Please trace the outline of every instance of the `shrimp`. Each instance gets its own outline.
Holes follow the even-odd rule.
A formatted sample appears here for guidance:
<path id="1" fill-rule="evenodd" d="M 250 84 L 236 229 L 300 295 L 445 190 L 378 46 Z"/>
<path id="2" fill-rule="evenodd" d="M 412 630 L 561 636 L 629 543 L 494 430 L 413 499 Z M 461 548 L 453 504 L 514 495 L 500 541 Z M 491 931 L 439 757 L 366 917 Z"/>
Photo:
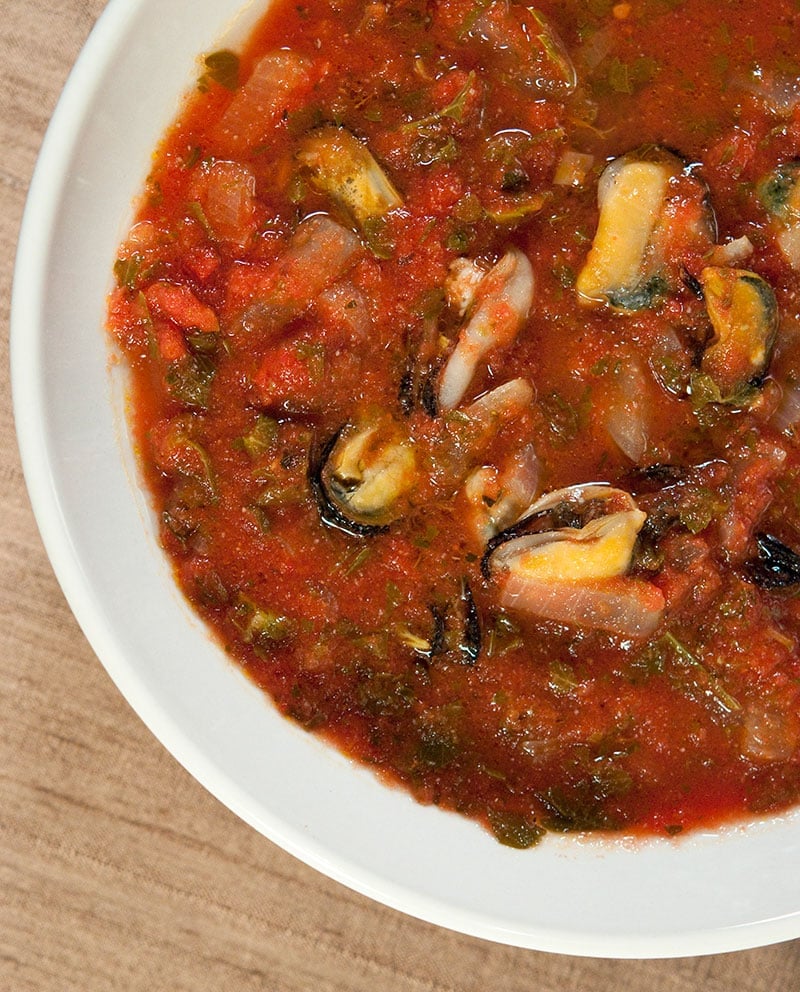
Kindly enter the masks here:
<path id="1" fill-rule="evenodd" d="M 498 467 L 491 465 L 483 465 L 475 469 L 465 481 L 463 492 L 469 506 L 467 522 L 475 538 L 483 545 L 515 521 L 533 501 L 537 491 L 539 480 L 539 463 L 534 446 L 528 443 Z"/>
<path id="2" fill-rule="evenodd" d="M 493 349 L 507 347 L 513 342 L 527 318 L 533 301 L 535 282 L 532 268 L 526 256 L 518 248 L 511 248 L 480 280 L 474 290 L 471 315 L 461 330 L 455 348 L 446 363 L 438 384 L 438 403 L 441 410 L 448 411 L 457 407 L 463 398 L 482 359 Z"/>

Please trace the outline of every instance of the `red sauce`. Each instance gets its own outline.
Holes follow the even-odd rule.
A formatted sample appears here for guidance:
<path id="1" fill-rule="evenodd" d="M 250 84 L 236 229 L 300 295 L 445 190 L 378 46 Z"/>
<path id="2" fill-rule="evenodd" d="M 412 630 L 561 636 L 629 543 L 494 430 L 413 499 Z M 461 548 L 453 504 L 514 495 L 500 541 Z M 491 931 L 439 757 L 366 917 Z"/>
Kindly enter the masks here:
<path id="1" fill-rule="evenodd" d="M 484 821 L 504 843 L 528 847 L 548 828 L 668 832 L 787 807 L 800 798 L 799 492 L 800 346 L 800 209 L 800 13 L 794 0 L 691 0 L 543 2 L 535 12 L 515 3 L 278 1 L 239 55 L 215 52 L 156 156 L 133 230 L 120 251 L 108 323 L 133 372 L 133 414 L 143 468 L 179 584 L 231 654 L 287 715 L 426 801 Z M 664 180 L 633 276 L 603 275 L 592 300 L 585 291 L 592 257 L 609 262 L 599 231 L 598 182 L 617 191 L 638 168 Z M 456 376 L 455 364 L 483 305 L 490 339 L 470 374 Z M 600 495 L 572 489 L 512 531 L 531 505 L 554 491 L 604 482 Z M 623 242 L 634 227 L 632 200 L 608 222 Z M 456 260 L 465 260 L 465 314 L 451 285 Z M 610 596 L 619 612 L 610 622 L 597 602 Z M 513 543 L 535 530 L 535 552 Z M 454 400 L 443 383 L 460 379 Z M 511 382 L 515 396 L 491 392 Z"/>

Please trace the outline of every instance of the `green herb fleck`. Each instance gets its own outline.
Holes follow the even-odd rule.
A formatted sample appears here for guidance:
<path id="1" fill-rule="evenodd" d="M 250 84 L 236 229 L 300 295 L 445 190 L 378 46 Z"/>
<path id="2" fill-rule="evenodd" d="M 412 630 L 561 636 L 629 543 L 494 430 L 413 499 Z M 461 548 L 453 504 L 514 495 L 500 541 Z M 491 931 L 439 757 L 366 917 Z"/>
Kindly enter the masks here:
<path id="1" fill-rule="evenodd" d="M 451 232 L 448 236 L 445 243 L 447 249 L 458 254 L 465 254 L 469 249 L 471 241 L 471 233 L 468 228 L 458 227 Z"/>
<path id="2" fill-rule="evenodd" d="M 558 696 L 567 695 L 579 686 L 579 682 L 571 665 L 560 660 L 556 660 L 550 663 L 548 688 Z"/>
<path id="3" fill-rule="evenodd" d="M 413 687 L 402 677 L 390 673 L 370 672 L 359 683 L 356 691 L 358 703 L 363 710 L 371 715 L 384 716 L 396 715 L 409 709 L 415 698 Z"/>
<path id="4" fill-rule="evenodd" d="M 215 373 L 214 365 L 207 356 L 197 355 L 188 355 L 173 362 L 168 366 L 165 376 L 166 385 L 172 398 L 189 407 L 204 409 L 208 406 L 211 386 Z"/>
<path id="5" fill-rule="evenodd" d="M 726 689 L 719 676 L 709 669 L 693 650 L 672 633 L 668 631 L 640 654 L 634 661 L 634 667 L 643 672 L 666 675 L 673 687 L 692 698 L 710 701 L 724 715 L 739 711 L 742 706 Z"/>
<path id="6" fill-rule="evenodd" d="M 388 229 L 385 217 L 367 217 L 363 223 L 363 230 L 364 238 L 371 252 L 379 259 L 388 259 L 392 257 L 395 246 Z"/>
<path id="7" fill-rule="evenodd" d="M 215 233 L 199 201 L 193 201 L 188 206 L 188 212 L 201 226 L 209 238 L 214 238 Z"/>
<path id="8" fill-rule="evenodd" d="M 475 77 L 475 72 L 471 70 L 465 84 L 450 103 L 440 110 L 420 119 L 403 124 L 403 130 L 418 130 L 439 122 L 444 118 L 448 118 L 457 122 L 462 122 L 469 93 L 474 83 Z"/>
<path id="9" fill-rule="evenodd" d="M 698 534 L 705 530 L 712 522 L 725 508 L 725 502 L 719 498 L 718 493 L 706 487 L 701 486 L 692 491 L 689 491 L 681 502 L 679 513 L 680 522 L 693 534 Z"/>
<path id="10" fill-rule="evenodd" d="M 370 548 L 365 547 L 358 550 L 346 565 L 343 571 L 343 576 L 346 578 L 358 571 L 373 554 Z"/>
<path id="11" fill-rule="evenodd" d="M 629 95 L 633 93 L 633 86 L 630 77 L 629 68 L 627 64 L 623 62 L 615 56 L 609 63 L 607 77 L 609 85 L 614 92 L 621 93 Z"/>
<path id="12" fill-rule="evenodd" d="M 520 630 L 510 616 L 504 613 L 499 613 L 495 619 L 493 624 L 488 627 L 486 639 L 486 656 L 492 658 L 521 646 L 522 642 Z M 500 703 L 499 694 L 495 701 Z"/>
<path id="13" fill-rule="evenodd" d="M 558 441 L 565 443 L 575 440 L 580 430 L 581 420 L 578 409 L 557 392 L 553 391 L 542 398 L 540 404 L 550 430 Z"/>
<path id="14" fill-rule="evenodd" d="M 273 643 L 285 640 L 292 636 L 298 628 L 295 621 L 270 609 L 262 608 L 245 596 L 241 596 L 233 612 L 233 620 L 241 634 L 243 641 L 256 647 L 267 647 Z"/>
<path id="15" fill-rule="evenodd" d="M 446 731 L 441 731 L 431 728 L 426 728 L 423 733 L 417 745 L 416 754 L 416 762 L 420 765 L 434 769 L 443 769 L 453 762 L 458 752 L 458 743 L 454 735 Z"/>
<path id="16" fill-rule="evenodd" d="M 210 83 L 214 82 L 229 90 L 236 90 L 239 85 L 239 75 L 240 61 L 238 56 L 230 50 L 225 49 L 207 54 L 203 61 L 205 69 L 198 82 L 198 88 L 205 93 L 210 87 Z"/>
<path id="17" fill-rule="evenodd" d="M 505 846 L 517 849 L 527 849 L 537 844 L 547 832 L 532 819 L 518 814 L 489 810 L 488 815 L 489 823 L 493 833 L 499 842 Z"/>
<path id="18" fill-rule="evenodd" d="M 138 253 L 134 253 L 126 259 L 118 258 L 114 265 L 114 272 L 118 285 L 131 291 L 135 291 L 143 259 Z"/>
<path id="19" fill-rule="evenodd" d="M 385 599 L 387 612 L 391 612 L 404 602 L 406 598 L 397 584 L 390 580 L 386 582 L 385 593 Z"/>
<path id="20" fill-rule="evenodd" d="M 326 362 L 326 352 L 324 344 L 319 341 L 300 340 L 295 343 L 294 348 L 297 357 L 307 368 L 311 379 L 318 382 L 324 377 Z"/>
<path id="21" fill-rule="evenodd" d="M 249 432 L 235 441 L 235 446 L 246 452 L 251 459 L 255 461 L 270 450 L 277 440 L 278 428 L 278 422 L 267 415 L 260 414 Z"/>
<path id="22" fill-rule="evenodd" d="M 182 164 L 184 169 L 191 170 L 197 163 L 200 159 L 202 152 L 201 146 L 197 145 L 193 145 L 190 149 Z"/>
<path id="23" fill-rule="evenodd" d="M 576 273 L 573 267 L 565 263 L 556 263 L 553 268 L 553 274 L 561 287 L 564 289 L 570 289 L 574 287 L 577 278 Z"/>

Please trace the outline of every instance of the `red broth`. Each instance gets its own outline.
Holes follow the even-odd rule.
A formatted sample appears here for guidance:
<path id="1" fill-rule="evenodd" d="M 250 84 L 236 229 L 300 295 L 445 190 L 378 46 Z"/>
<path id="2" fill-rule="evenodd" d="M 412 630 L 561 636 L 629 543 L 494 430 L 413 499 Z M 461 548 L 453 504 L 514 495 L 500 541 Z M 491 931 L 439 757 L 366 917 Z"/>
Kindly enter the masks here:
<path id="1" fill-rule="evenodd" d="M 700 824 L 786 808 L 800 799 L 800 509 L 798 502 L 800 387 L 800 13 L 796 0 L 661 0 L 544 2 L 534 10 L 511 2 L 277 0 L 241 54 L 210 52 L 196 88 L 158 150 L 129 236 L 120 249 L 108 322 L 132 369 L 132 415 L 142 464 L 179 585 L 231 655 L 284 713 L 417 797 L 478 819 L 506 844 L 529 847 L 548 829 L 676 833 Z"/>

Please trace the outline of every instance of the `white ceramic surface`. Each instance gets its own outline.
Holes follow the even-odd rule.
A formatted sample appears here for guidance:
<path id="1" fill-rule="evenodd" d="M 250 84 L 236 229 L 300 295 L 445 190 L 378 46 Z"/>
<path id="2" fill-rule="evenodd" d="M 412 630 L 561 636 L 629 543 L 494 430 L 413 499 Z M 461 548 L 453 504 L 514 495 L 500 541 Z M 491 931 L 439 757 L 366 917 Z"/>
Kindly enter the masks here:
<path id="1" fill-rule="evenodd" d="M 169 569 L 156 543 L 147 501 L 139 489 L 124 423 L 121 385 L 110 373 L 110 352 L 103 332 L 104 306 L 113 260 L 158 137 L 178 109 L 180 95 L 196 76 L 196 54 L 218 46 L 242 0 L 111 0 L 72 73 L 47 135 L 33 181 L 19 245 L 12 311 L 12 373 L 17 430 L 31 499 L 52 565 L 86 636 L 121 691 L 155 735 L 202 784 L 255 828 L 310 865 L 370 897 L 426 920 L 484 938 L 543 950 L 608 957 L 665 957 L 727 951 L 800 936 L 800 816 L 793 814 L 744 827 L 696 834 L 678 841 L 624 842 L 549 836 L 539 848 L 520 853 L 500 846 L 478 826 L 438 810 L 419 806 L 280 717 L 218 649 L 174 588 Z"/>

